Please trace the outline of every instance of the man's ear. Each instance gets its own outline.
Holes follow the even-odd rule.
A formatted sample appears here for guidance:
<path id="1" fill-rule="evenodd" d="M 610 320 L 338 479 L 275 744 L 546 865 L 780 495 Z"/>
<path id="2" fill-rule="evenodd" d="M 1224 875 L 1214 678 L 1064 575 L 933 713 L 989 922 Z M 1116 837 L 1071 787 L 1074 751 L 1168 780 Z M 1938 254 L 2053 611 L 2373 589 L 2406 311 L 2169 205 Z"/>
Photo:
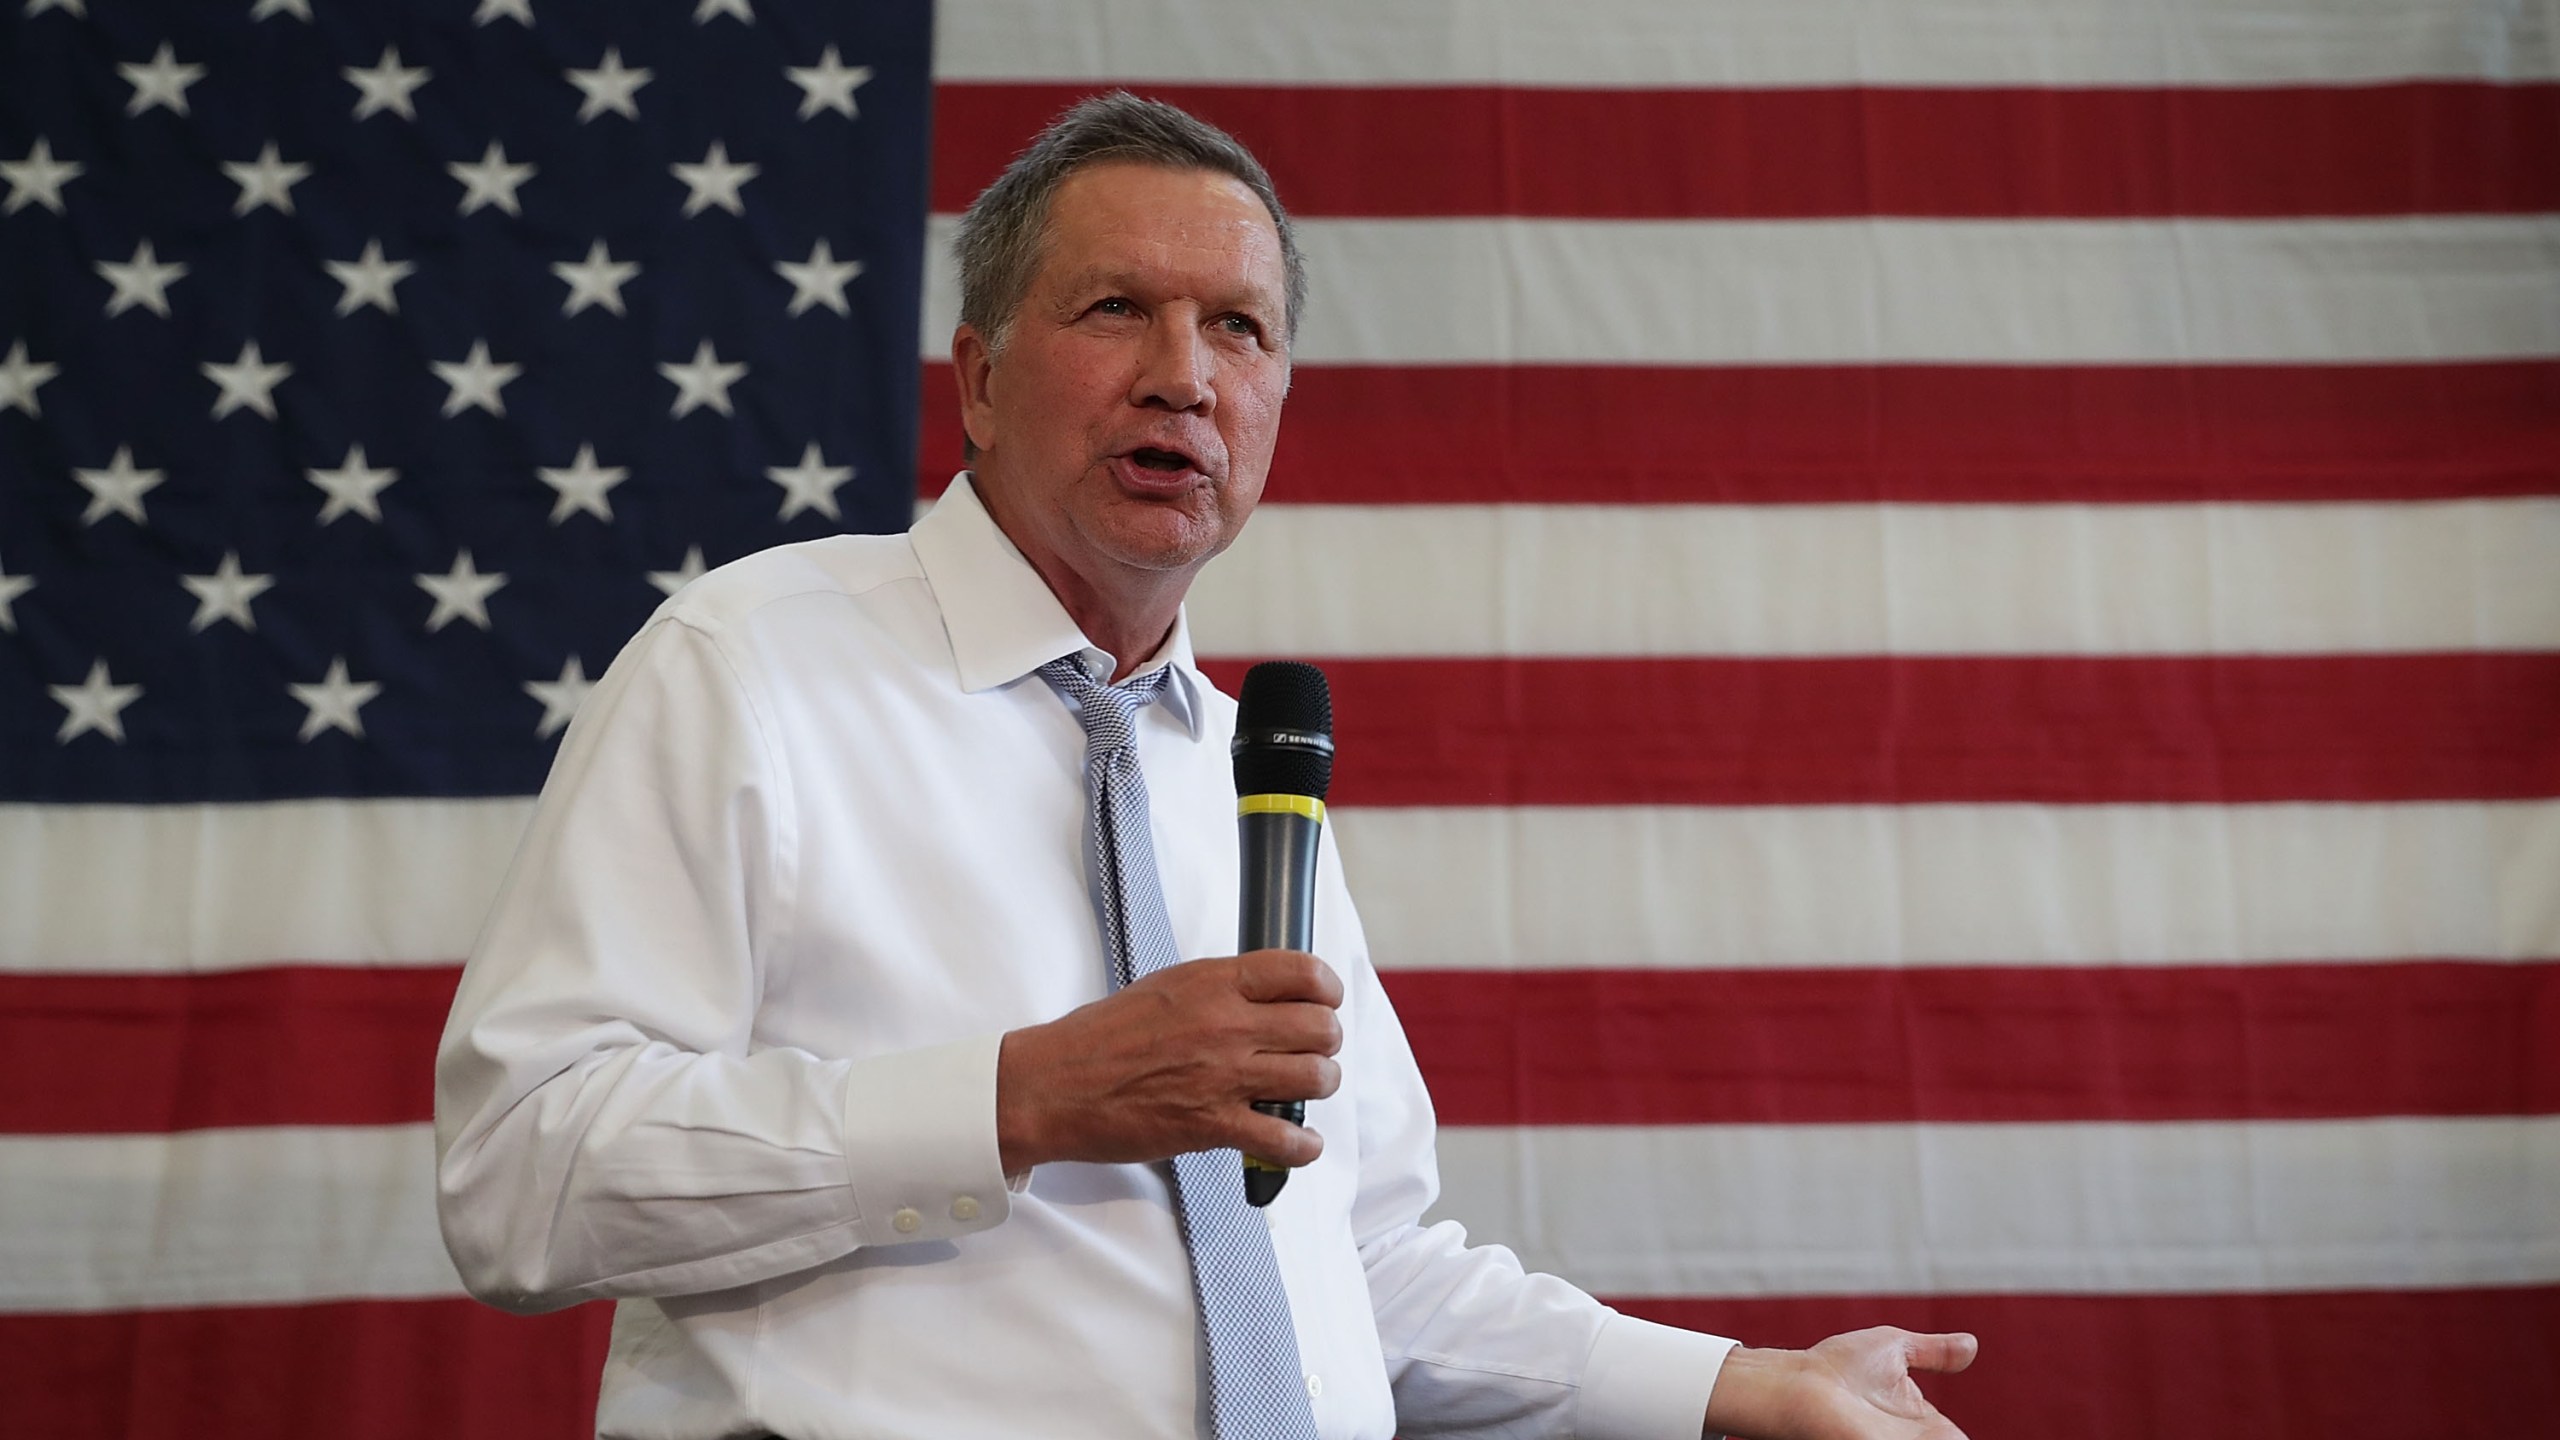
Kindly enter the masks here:
<path id="1" fill-rule="evenodd" d="M 956 328 L 952 343 L 953 370 L 965 435 L 971 446 L 981 453 L 991 448 L 993 436 L 993 403 L 990 395 L 993 355 L 974 327 L 964 323 Z"/>

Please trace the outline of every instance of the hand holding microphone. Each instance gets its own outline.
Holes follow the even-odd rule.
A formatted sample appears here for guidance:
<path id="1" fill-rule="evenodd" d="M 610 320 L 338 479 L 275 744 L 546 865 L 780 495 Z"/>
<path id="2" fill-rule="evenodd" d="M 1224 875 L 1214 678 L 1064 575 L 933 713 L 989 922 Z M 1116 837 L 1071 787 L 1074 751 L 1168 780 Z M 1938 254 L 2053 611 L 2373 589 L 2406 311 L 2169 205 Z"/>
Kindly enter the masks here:
<path id="1" fill-rule="evenodd" d="M 1250 1203 L 1266 1205 L 1286 1180 L 1289 1165 L 1313 1162 L 1321 1139 L 1303 1128 L 1304 1099 L 1264 1100 L 1264 1096 L 1321 1097 L 1335 1093 L 1342 1031 L 1333 1013 L 1344 999 L 1341 981 L 1311 950 L 1316 861 L 1331 767 L 1330 700 L 1324 676 L 1312 666 L 1282 662 L 1255 666 L 1245 678 L 1233 751 L 1239 801 L 1241 955 L 1167 966 L 1057 1019 L 1007 1032 L 998 1053 L 998 1157 L 1009 1175 L 1055 1160 L 1119 1163 L 1151 1161 L 1190 1151 L 1234 1147 L 1246 1152 L 1244 1183 Z"/>
<path id="2" fill-rule="evenodd" d="M 1277 661 L 1254 665 L 1244 678 L 1232 751 L 1238 797 L 1241 864 L 1239 941 L 1242 951 L 1312 949 L 1316 862 L 1333 760 L 1331 708 L 1328 683 L 1319 668 L 1299 662 Z M 1287 1167 L 1247 1152 L 1243 1160 L 1246 1198 L 1254 1206 L 1268 1205 L 1287 1181 Z M 1304 1101 L 1259 1101 L 1254 1109 L 1303 1125 Z"/>

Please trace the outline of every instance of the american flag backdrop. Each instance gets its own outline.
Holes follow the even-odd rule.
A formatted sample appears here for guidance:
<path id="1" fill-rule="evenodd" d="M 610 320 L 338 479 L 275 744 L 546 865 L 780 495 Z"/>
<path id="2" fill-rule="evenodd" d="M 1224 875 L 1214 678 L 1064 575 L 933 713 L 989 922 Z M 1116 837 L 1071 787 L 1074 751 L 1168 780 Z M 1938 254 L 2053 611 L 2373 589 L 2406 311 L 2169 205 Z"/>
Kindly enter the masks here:
<path id="1" fill-rule="evenodd" d="M 1981 1366 L 1931 1388 L 1977 1439 L 2551 1434 L 2560 1408 L 2560 13 L 2554 0 L 953 0 L 921 6 L 602 0 L 0 0 L 0 867 L 0 1429 L 42 1436 L 572 1436 L 588 1423 L 603 1309 L 519 1321 L 461 1300 L 432 1225 L 427 1064 L 453 979 L 582 681 L 696 565 L 829 528 L 894 528 L 956 468 L 949 220 L 1033 130 L 1080 94 L 1122 83 L 1222 122 L 1262 153 L 1300 219 L 1316 285 L 1267 506 L 1193 597 L 1214 674 L 1280 654 L 1326 665 L 1341 719 L 1336 825 L 1376 953 L 1440 1104 L 1446 1213 L 1634 1312 L 1777 1344 L 1876 1321 L 1979 1332 Z"/>

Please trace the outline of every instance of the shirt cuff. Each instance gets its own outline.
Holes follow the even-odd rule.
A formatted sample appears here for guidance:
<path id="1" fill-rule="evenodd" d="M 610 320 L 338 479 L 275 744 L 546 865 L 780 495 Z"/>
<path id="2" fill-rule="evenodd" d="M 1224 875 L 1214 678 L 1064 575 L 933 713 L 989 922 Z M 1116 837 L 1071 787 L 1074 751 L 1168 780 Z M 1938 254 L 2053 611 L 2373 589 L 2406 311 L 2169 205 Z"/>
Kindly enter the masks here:
<path id="1" fill-rule="evenodd" d="M 860 1245 L 887 1245 L 948 1238 L 989 1228 L 1008 1216 L 1010 1195 L 1001 1167 L 995 1124 L 998 1033 L 920 1050 L 854 1061 L 845 1080 L 844 1149 Z"/>
<path id="2" fill-rule="evenodd" d="M 1689 1440 L 1702 1434 L 1707 1404 L 1725 1358 L 1737 1342 L 1613 1313 L 1606 1320 L 1593 1347 L 1578 1394 L 1573 1434 L 1588 1440 Z"/>

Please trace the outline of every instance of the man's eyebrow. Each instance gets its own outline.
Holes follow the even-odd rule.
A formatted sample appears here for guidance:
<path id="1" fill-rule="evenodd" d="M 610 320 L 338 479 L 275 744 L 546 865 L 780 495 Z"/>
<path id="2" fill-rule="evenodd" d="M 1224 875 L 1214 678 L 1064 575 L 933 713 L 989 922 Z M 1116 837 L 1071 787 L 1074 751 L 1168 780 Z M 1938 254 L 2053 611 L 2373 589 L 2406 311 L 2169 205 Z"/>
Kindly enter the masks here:
<path id="1" fill-rule="evenodd" d="M 1139 293 L 1149 288 L 1142 273 L 1112 266 L 1092 266 L 1068 274 L 1060 285 L 1061 296 L 1071 297 L 1094 293 Z M 1212 298 L 1212 303 L 1227 307 L 1276 312 L 1280 307 L 1280 296 L 1252 286 L 1245 286 Z"/>

